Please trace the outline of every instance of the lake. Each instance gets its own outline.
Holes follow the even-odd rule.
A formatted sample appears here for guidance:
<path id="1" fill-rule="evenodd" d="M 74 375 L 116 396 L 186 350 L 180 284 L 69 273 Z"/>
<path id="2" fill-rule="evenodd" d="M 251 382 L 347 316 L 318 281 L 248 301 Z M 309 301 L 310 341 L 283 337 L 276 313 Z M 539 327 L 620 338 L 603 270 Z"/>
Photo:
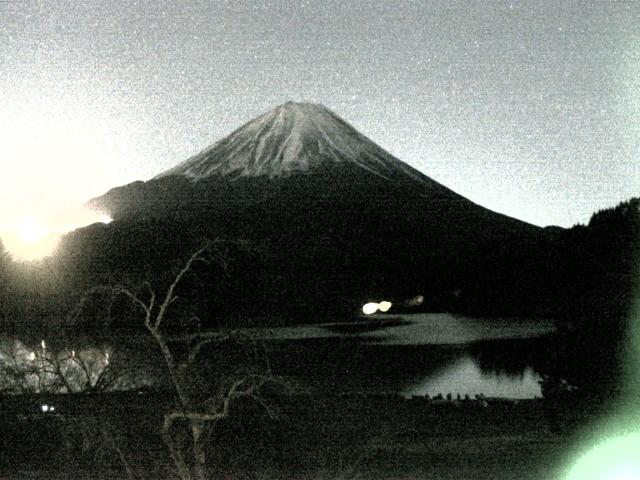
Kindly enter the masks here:
<path id="1" fill-rule="evenodd" d="M 549 354 L 546 344 L 555 327 L 551 321 L 518 319 L 484 319 L 448 314 L 417 314 L 413 315 L 374 315 L 350 324 L 330 323 L 273 330 L 272 363 L 276 372 L 302 379 L 307 384 L 321 391 L 383 393 L 411 396 L 418 395 L 479 395 L 525 399 L 540 396 L 539 370 L 545 356 Z"/>
<path id="2" fill-rule="evenodd" d="M 371 315 L 350 323 L 328 323 L 268 329 L 253 329 L 249 332 L 264 339 L 268 356 L 273 373 L 283 377 L 298 389 L 307 392 L 398 394 L 409 397 L 419 395 L 479 395 L 525 399 L 540 396 L 540 365 L 549 351 L 545 343 L 554 329 L 552 322 L 541 320 L 513 319 L 484 319 L 448 314 L 415 314 L 411 315 Z M 127 332 L 80 334 L 57 331 L 39 335 L 35 333 L 0 336 L 0 363 L 9 361 L 7 352 L 12 349 L 26 362 L 42 351 L 42 340 L 49 351 L 67 352 L 101 361 L 118 361 L 134 372 L 137 383 L 153 385 L 164 381 L 162 360 L 155 345 L 145 334 Z"/>

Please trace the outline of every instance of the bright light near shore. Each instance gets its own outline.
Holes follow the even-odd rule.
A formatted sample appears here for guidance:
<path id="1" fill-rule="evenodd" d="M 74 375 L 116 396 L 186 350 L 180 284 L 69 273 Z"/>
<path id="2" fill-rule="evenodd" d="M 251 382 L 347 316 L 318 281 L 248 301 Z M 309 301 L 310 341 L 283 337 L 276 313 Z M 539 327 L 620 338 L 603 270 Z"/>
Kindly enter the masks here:
<path id="1" fill-rule="evenodd" d="M 362 310 L 364 314 L 369 315 L 374 313 L 378 310 L 379 306 L 379 304 L 377 303 L 372 302 L 365 304 L 362 308 Z"/>
<path id="2" fill-rule="evenodd" d="M 383 313 L 387 312 L 391 307 L 392 303 L 388 301 L 383 301 L 379 303 L 375 302 L 371 302 L 366 304 L 362 307 L 362 312 L 367 315 L 375 314 L 378 310 Z"/>
<path id="3" fill-rule="evenodd" d="M 384 313 L 388 311 L 389 311 L 390 307 L 391 309 L 392 303 L 388 301 L 383 301 L 379 303 L 378 310 Z"/>

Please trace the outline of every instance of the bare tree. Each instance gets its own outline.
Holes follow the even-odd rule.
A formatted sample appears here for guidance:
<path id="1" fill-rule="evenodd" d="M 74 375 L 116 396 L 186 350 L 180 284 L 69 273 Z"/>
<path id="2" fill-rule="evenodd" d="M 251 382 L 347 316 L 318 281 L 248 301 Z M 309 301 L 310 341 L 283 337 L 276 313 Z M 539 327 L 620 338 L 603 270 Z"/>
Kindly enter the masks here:
<path id="1" fill-rule="evenodd" d="M 262 406 L 270 417 L 275 418 L 275 413 L 263 399 L 261 393 L 264 387 L 273 380 L 266 355 L 260 355 L 260 341 L 247 330 L 220 329 L 206 332 L 199 329 L 194 333 L 175 335 L 168 333 L 171 326 L 167 325 L 172 305 L 179 299 L 177 291 L 187 275 L 192 274 L 196 264 L 216 262 L 222 267 L 226 267 L 226 257 L 214 246 L 218 243 L 209 242 L 192 254 L 173 278 L 163 295 L 158 295 L 149 282 L 144 282 L 139 292 L 124 286 L 94 288 L 88 294 L 109 291 L 116 295 L 123 295 L 142 312 L 146 329 L 160 349 L 176 396 L 176 407 L 165 414 L 162 429 L 162 435 L 171 455 L 179 476 L 183 480 L 203 480 L 209 477 L 207 469 L 207 441 L 214 426 L 219 422 L 229 417 L 234 402 L 242 398 L 253 400 Z M 238 348 L 251 350 L 261 359 L 258 368 L 236 369 L 233 375 L 219 371 L 218 389 L 203 391 L 202 383 L 195 372 L 201 353 L 205 348 L 216 349 L 227 347 L 232 344 Z M 175 345 L 182 344 L 181 354 L 176 353 Z"/>

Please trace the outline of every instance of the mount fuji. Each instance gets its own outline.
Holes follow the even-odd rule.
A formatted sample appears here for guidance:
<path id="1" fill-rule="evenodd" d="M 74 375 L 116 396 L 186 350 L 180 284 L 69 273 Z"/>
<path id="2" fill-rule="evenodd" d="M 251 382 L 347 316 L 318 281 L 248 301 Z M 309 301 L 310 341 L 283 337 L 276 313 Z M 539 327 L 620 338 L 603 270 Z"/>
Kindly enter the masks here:
<path id="1" fill-rule="evenodd" d="M 254 119 L 191 158 L 145 182 L 137 182 L 113 189 L 90 202 L 90 206 L 108 213 L 114 220 L 110 225 L 93 225 L 67 237 L 64 248 L 68 262 L 83 262 L 91 272 L 162 272 L 206 237 L 247 241 L 255 254 L 239 254 L 235 270 L 217 291 L 217 308 L 242 316 L 280 314 L 285 311 L 323 314 L 352 312 L 369 299 L 400 299 L 423 294 L 428 309 L 450 308 L 452 302 L 467 305 L 495 305 L 508 290 L 516 296 L 507 303 L 517 305 L 528 286 L 515 280 L 514 265 L 526 265 L 529 260 L 517 252 L 530 252 L 543 236 L 543 229 L 486 209 L 461 196 L 394 157 L 322 105 L 288 102 Z"/>
<path id="2" fill-rule="evenodd" d="M 308 194 L 316 193 L 324 197 L 332 193 L 345 194 L 343 187 L 360 190 L 355 196 L 371 196 L 370 200 L 380 204 L 393 199 L 387 198 L 375 199 L 389 188 L 396 193 L 409 191 L 419 197 L 430 198 L 442 207 L 446 204 L 457 205 L 456 210 L 472 208 L 486 216 L 489 211 L 474 204 L 396 158 L 366 137 L 326 107 L 318 104 L 288 102 L 250 121 L 227 136 L 192 157 L 146 182 L 137 182 L 113 189 L 103 196 L 88 202 L 91 207 L 104 210 L 115 218 L 146 210 L 147 214 L 167 203 L 176 205 L 176 197 L 183 197 L 177 190 L 205 184 L 216 184 L 216 188 L 225 191 L 232 183 L 256 186 L 269 184 L 272 188 L 293 183 L 315 183 L 313 179 L 332 179 Z M 525 223 L 490 212 L 501 221 L 520 226 Z M 373 183 L 381 189 L 377 192 L 367 191 Z M 208 198 L 192 199 L 201 205 Z M 188 198 L 182 198 L 181 204 L 190 203 Z M 434 208 L 427 208 L 428 213 L 435 213 Z M 256 187 L 256 196 L 261 194 Z"/>

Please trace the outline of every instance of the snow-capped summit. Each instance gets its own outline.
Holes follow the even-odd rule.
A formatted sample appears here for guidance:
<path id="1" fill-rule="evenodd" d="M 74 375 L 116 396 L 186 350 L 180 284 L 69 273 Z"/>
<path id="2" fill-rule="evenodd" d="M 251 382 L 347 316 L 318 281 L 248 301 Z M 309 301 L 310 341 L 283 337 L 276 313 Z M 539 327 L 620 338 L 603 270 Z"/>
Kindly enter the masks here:
<path id="1" fill-rule="evenodd" d="M 156 178 L 172 175 L 185 176 L 195 180 L 215 175 L 231 177 L 248 176 L 280 177 L 295 172 L 308 172 L 327 164 L 349 162 L 381 177 L 390 179 L 397 178 L 399 174 L 420 181 L 429 181 L 426 177 L 393 156 L 361 134 L 354 128 L 322 104 L 287 102 L 245 124 L 231 134 L 173 168 L 160 174 Z"/>

